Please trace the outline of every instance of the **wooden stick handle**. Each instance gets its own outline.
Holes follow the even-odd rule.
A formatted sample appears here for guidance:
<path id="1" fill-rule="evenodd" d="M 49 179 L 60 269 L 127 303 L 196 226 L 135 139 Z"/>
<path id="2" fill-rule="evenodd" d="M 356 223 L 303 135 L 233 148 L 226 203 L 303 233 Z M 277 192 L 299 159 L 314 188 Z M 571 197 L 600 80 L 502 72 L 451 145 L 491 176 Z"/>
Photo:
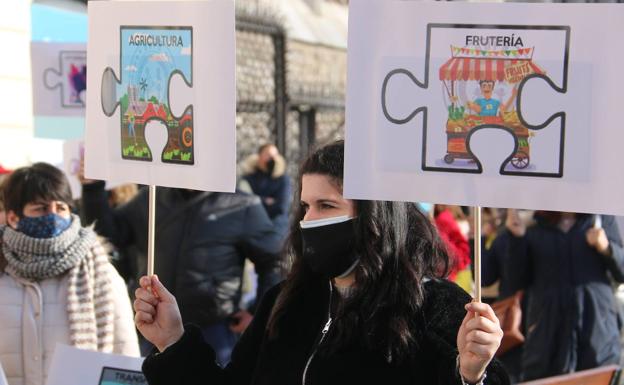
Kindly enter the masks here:
<path id="1" fill-rule="evenodd" d="M 481 302 L 481 206 L 475 206 L 474 209 L 474 263 L 475 293 L 474 297 L 476 301 Z"/>
<path id="2" fill-rule="evenodd" d="M 147 268 L 147 272 L 148 276 L 154 275 L 154 256 L 155 234 L 155 223 L 156 201 L 156 185 L 150 185 L 149 188 L 148 213 L 148 236 L 147 261 L 148 265 Z"/>

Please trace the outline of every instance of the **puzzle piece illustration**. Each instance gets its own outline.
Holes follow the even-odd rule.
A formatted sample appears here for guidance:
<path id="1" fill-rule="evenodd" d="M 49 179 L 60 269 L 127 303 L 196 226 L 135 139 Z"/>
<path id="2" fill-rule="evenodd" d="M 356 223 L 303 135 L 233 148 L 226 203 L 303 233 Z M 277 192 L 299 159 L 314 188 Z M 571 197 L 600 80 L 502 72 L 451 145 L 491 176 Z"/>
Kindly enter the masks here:
<path id="1" fill-rule="evenodd" d="M 86 51 L 61 51 L 59 54 L 59 68 L 47 68 L 44 72 L 44 77 L 43 81 L 46 88 L 53 90 L 59 88 L 61 92 L 61 107 L 66 108 L 84 108 L 85 104 L 86 78 L 87 71 L 86 66 Z"/>
<path id="2" fill-rule="evenodd" d="M 181 88 L 192 89 L 192 50 L 192 27 L 143 27 L 122 26 L 120 30 L 120 69 L 122 76 L 117 78 L 114 70 L 109 67 L 103 72 L 101 92 L 102 109 L 105 115 L 111 117 L 119 110 L 120 120 L 121 155 L 125 160 L 153 161 L 153 152 L 158 153 L 163 162 L 190 165 L 194 164 L 194 139 L 193 106 L 188 104 L 180 114 L 173 107 L 173 100 L 181 97 Z M 168 138 L 164 148 L 150 148 L 146 138 L 146 128 L 151 121 L 161 122 L 166 128 Z M 177 77 L 181 78 L 183 82 L 176 82 Z"/>
<path id="3" fill-rule="evenodd" d="M 456 24 L 428 24 L 424 81 L 419 80 L 408 68 L 396 68 L 385 74 L 381 89 L 381 107 L 385 119 L 396 125 L 406 124 L 420 114 L 423 120 L 421 170 L 436 172 L 483 173 L 483 162 L 471 150 L 471 137 L 484 129 L 498 129 L 507 132 L 514 140 L 513 150 L 499 166 L 499 174 L 559 178 L 563 177 L 566 111 L 549 112 L 537 121 L 528 101 L 537 100 L 540 111 L 551 105 L 552 95 L 561 95 L 567 92 L 570 28 L 566 26 L 524 26 Z M 409 84 L 416 97 L 406 100 L 404 89 Z M 442 87 L 432 87 L 429 81 L 435 73 Z M 416 108 L 404 106 L 415 101 Z"/>

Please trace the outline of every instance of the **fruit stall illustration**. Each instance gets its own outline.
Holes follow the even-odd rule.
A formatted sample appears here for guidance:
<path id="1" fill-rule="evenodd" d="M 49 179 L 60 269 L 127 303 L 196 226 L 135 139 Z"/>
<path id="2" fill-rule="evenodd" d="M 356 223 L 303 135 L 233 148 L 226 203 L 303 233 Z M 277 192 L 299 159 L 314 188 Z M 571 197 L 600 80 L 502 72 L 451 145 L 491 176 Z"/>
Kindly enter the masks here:
<path id="1" fill-rule="evenodd" d="M 530 149 L 529 140 L 534 134 L 520 122 L 516 109 L 516 100 L 519 83 L 527 76 L 533 74 L 544 74 L 544 70 L 532 61 L 534 48 L 491 50 L 451 46 L 452 57 L 439 68 L 439 77 L 449 102 L 447 103 L 448 117 L 446 125 L 447 149 L 444 160 L 448 165 L 459 159 L 474 161 L 473 156 L 468 152 L 467 141 L 472 130 L 487 127 L 497 127 L 505 129 L 514 135 L 519 145 L 510 163 L 517 169 L 525 169 L 530 163 Z M 468 97 L 466 90 L 470 84 L 475 90 L 475 97 Z"/>

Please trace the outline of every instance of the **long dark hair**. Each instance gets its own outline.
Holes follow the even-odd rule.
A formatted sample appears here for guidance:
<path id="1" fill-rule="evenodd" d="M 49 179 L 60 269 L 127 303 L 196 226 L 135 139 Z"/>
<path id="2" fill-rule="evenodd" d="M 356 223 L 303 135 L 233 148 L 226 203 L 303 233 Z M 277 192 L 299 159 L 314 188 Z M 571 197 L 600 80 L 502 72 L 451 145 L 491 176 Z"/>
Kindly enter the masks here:
<path id="1" fill-rule="evenodd" d="M 329 349 L 335 350 L 355 342 L 364 344 L 366 348 L 383 352 L 390 361 L 400 362 L 409 352 L 411 347 L 418 343 L 418 331 L 422 329 L 422 319 L 420 310 L 424 301 L 423 278 L 442 278 L 448 274 L 449 260 L 445 247 L 429 219 L 418 209 L 416 204 L 407 202 L 374 201 L 354 200 L 357 217 L 353 224 L 356 237 L 356 251 L 361 259 L 355 271 L 355 287 L 353 295 L 341 306 L 330 331 L 331 343 Z M 299 203 L 301 188 L 300 183 L 294 200 L 295 206 L 286 247 L 287 253 L 292 259 L 292 267 L 274 307 L 268 325 L 269 337 L 274 338 L 278 335 L 280 322 L 289 309 L 303 294 L 309 284 L 319 279 L 302 260 L 302 244 L 299 223 L 306 213 Z M 318 149 L 307 158 L 300 169 L 299 182 L 304 174 L 316 174 L 325 175 L 342 191 L 344 156 L 344 143 L 339 141 Z"/>

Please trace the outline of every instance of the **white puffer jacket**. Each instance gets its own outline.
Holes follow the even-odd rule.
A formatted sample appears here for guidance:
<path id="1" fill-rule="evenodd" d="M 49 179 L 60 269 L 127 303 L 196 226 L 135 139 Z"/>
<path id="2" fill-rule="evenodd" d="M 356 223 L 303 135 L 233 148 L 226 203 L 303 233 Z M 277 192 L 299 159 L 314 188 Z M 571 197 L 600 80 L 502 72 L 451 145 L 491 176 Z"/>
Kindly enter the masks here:
<path id="1" fill-rule="evenodd" d="M 67 312 L 67 297 L 68 275 L 47 279 L 37 283 L 27 281 L 0 271 L 0 360 L 10 385 L 44 385 L 53 353 L 57 343 L 70 345 L 69 324 Z M 114 339 L 114 353 L 132 356 L 139 356 L 138 340 L 133 320 L 133 314 L 128 294 L 123 280 L 109 263 L 113 280 L 112 285 L 115 310 Z"/>

